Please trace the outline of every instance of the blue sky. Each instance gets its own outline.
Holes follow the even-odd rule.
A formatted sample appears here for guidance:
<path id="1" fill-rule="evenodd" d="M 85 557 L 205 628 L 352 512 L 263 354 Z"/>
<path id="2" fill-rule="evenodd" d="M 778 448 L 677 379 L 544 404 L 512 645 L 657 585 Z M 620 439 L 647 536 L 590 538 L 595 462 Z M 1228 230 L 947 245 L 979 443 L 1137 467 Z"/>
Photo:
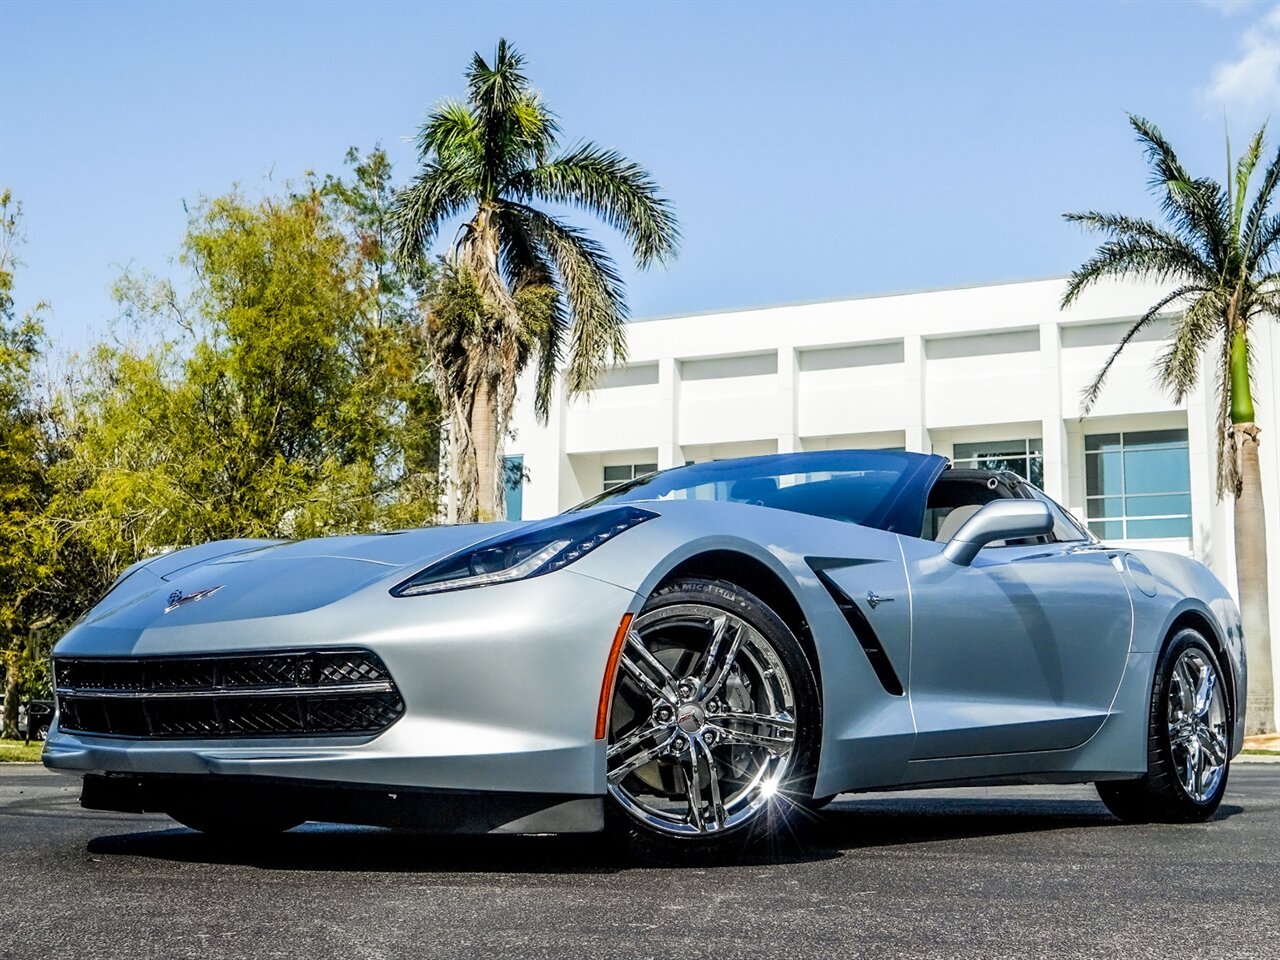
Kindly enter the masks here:
<path id="1" fill-rule="evenodd" d="M 1280 4 L 1259 2 L 1067 3 L 433 3 L 33 3 L 0 1 L 0 180 L 25 203 L 27 241 L 17 290 L 20 306 L 48 300 L 50 335 L 63 348 L 83 347 L 115 314 L 108 290 L 124 265 L 172 276 L 188 203 L 239 184 L 254 192 L 309 170 L 338 171 L 347 146 L 383 143 L 404 178 L 416 159 L 406 140 L 434 101 L 463 93 L 462 74 L 473 50 L 491 51 L 499 35 L 516 43 L 569 138 L 590 137 L 648 165 L 675 202 L 685 235 L 681 258 L 671 269 L 628 275 L 632 313 L 645 316 L 1064 274 L 1087 254 L 1091 241 L 1060 221 L 1060 212 L 1087 207 L 1150 210 L 1143 163 L 1124 121 L 1129 110 L 1159 122 L 1194 169 L 1222 174 L 1224 107 L 1236 143 L 1269 115 L 1280 137 Z"/>

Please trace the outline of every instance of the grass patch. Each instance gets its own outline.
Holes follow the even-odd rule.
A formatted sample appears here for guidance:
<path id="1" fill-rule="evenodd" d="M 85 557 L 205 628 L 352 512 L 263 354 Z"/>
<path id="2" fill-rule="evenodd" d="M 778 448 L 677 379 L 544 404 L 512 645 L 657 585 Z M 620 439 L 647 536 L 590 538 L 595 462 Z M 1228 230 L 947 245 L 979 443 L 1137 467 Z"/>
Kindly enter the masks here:
<path id="1" fill-rule="evenodd" d="M 14 740 L 0 739 L 0 762 L 39 762 L 43 741 L 33 741 L 29 744 L 22 740 Z"/>
<path id="2" fill-rule="evenodd" d="M 1241 753 L 1249 755 L 1260 756 L 1280 756 L 1280 751 L 1272 750 L 1246 748 L 1241 750 Z"/>

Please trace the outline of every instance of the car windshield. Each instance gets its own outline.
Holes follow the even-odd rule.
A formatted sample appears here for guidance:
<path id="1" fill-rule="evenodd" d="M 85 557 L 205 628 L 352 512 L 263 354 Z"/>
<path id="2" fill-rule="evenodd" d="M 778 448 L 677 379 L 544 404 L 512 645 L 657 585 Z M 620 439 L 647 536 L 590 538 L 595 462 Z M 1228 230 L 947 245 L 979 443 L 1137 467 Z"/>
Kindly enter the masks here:
<path id="1" fill-rule="evenodd" d="M 613 488 L 573 509 L 578 510 L 606 503 L 666 500 L 708 500 L 747 503 L 918 536 L 922 528 L 926 493 L 945 465 L 945 458 L 901 451 L 862 451 L 852 450 L 788 454 L 701 463 L 652 473 Z"/>

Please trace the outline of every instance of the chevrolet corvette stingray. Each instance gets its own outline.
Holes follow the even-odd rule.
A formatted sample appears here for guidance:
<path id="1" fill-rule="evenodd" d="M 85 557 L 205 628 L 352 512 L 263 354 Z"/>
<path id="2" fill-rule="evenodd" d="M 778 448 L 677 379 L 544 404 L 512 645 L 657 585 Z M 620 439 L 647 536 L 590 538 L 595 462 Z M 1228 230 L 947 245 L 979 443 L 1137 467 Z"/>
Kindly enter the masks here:
<path id="1" fill-rule="evenodd" d="M 42 758 L 49 768 L 83 775 L 82 804 L 90 809 L 162 812 L 199 831 L 246 836 L 286 830 L 309 819 L 448 832 L 554 833 L 611 830 L 643 853 L 664 857 L 733 852 L 841 793 L 934 785 L 1091 782 L 1114 814 L 1126 820 L 1204 821 L 1217 809 L 1243 735 L 1245 668 L 1239 615 L 1228 593 L 1205 567 L 1181 555 L 1107 545 L 1034 486 L 1009 471 L 954 468 L 943 456 L 851 450 L 798 453 L 697 464 L 642 476 L 552 519 L 432 528 L 291 542 L 232 540 L 191 547 L 133 565 L 55 647 L 53 666 L 58 711 Z"/>

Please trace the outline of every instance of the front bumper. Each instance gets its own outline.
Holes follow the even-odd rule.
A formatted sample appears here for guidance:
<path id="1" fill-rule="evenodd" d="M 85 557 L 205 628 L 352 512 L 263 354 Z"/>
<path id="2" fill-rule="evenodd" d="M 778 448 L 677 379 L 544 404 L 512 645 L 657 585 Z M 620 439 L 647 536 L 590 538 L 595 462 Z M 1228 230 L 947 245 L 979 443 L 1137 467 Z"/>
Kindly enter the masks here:
<path id="1" fill-rule="evenodd" d="M 225 654 L 239 651 L 355 647 L 374 651 L 390 672 L 404 701 L 403 716 L 377 736 L 338 736 L 169 740 L 92 735 L 53 727 L 42 759 L 50 769 L 87 775 L 116 774 L 140 782 L 159 777 L 193 778 L 209 790 L 233 779 L 264 788 L 276 780 L 316 789 L 341 787 L 426 796 L 421 805 L 450 809 L 444 795 L 539 795 L 554 807 L 568 798 L 599 798 L 605 794 L 605 744 L 594 739 L 595 715 L 611 643 L 621 617 L 640 603 L 634 592 L 567 570 L 525 581 L 425 597 L 390 598 L 384 590 L 312 612 L 170 630 L 156 627 L 129 636 L 117 630 L 76 629 L 58 646 L 58 656 L 107 657 Z"/>

